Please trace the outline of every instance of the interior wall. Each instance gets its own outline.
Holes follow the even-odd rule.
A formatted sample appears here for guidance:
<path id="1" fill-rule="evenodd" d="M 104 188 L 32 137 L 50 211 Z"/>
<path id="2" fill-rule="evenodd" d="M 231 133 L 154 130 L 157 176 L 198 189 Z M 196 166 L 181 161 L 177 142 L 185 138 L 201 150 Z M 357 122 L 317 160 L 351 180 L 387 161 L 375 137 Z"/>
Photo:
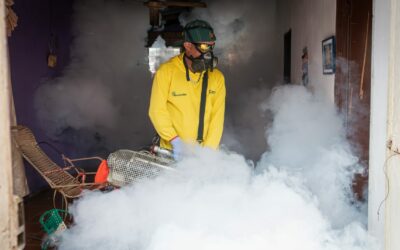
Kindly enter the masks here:
<path id="1" fill-rule="evenodd" d="M 17 0 L 14 5 L 13 8 L 19 18 L 17 27 L 14 31 L 9 39 L 9 50 L 11 74 L 17 122 L 20 124 L 30 127 L 39 140 L 47 140 L 45 133 L 40 130 L 40 122 L 35 115 L 34 104 L 34 92 L 45 79 L 52 78 L 59 76 L 62 70 L 69 63 L 69 47 L 72 39 L 71 28 L 71 18 L 73 1 L 69 0 L 39 0 L 35 1 L 27 0 Z M 42 179 L 30 166 L 26 165 L 26 173 L 30 190 L 34 193 L 47 185 Z M 49 53 L 49 42 L 53 36 L 55 39 L 57 62 L 56 68 L 49 68 L 47 64 L 47 57 Z M 54 160 L 60 157 L 53 152 L 49 152 Z M 61 145 L 57 145 L 64 153 L 69 151 Z"/>
<path id="2" fill-rule="evenodd" d="M 328 0 L 282 0 L 278 2 L 278 15 L 279 31 L 277 35 L 280 42 L 280 51 L 282 51 L 280 66 L 283 78 L 283 39 L 284 33 L 291 29 L 292 31 L 291 62 L 291 82 L 296 84 L 301 83 L 302 75 L 302 62 L 303 48 L 307 46 L 308 52 L 308 58 L 309 84 L 312 89 L 319 91 L 334 103 L 334 74 L 324 75 L 322 71 L 322 41 L 327 38 L 335 34 L 336 16 L 336 1 Z"/>
<path id="3" fill-rule="evenodd" d="M 388 194 L 385 206 L 385 250 L 395 250 L 400 249 L 400 238 L 397 236 L 400 229 L 400 218 L 399 214 L 400 202 L 400 100 L 399 95 L 400 91 L 400 87 L 399 83 L 400 79 L 400 74 L 399 70 L 400 64 L 400 0 L 390 0 L 390 15 L 389 57 L 388 102 L 388 108 L 387 119 L 388 123 L 387 134 L 387 150 L 386 161 L 384 165 L 384 170 L 388 177 L 386 182 L 387 194 Z"/>
<path id="4" fill-rule="evenodd" d="M 10 90 L 9 81 L 8 62 L 6 46 L 6 38 L 5 6 L 3 1 L 0 7 L 0 140 L 1 144 L 0 151 L 0 156 L 2 161 L 2 165 L 0 168 L 0 216 L 0 245 L 2 249 L 16 249 L 16 244 L 13 244 L 16 236 L 12 234 L 12 218 L 16 216 L 13 212 L 14 203 L 13 198 L 12 164 L 11 155 L 10 120 L 10 114 L 9 116 L 10 109 L 9 88 Z"/>
<path id="5" fill-rule="evenodd" d="M 383 170 L 383 166 L 386 158 L 387 124 L 387 112 L 388 104 L 387 100 L 388 90 L 389 47 L 390 27 L 390 0 L 373 0 L 373 7 L 372 46 L 372 68 L 371 91 L 371 105 L 370 128 L 370 137 L 369 164 L 369 178 L 368 211 L 368 227 L 371 234 L 383 242 L 384 234 L 385 204 L 380 205 L 385 196 L 385 178 Z"/>

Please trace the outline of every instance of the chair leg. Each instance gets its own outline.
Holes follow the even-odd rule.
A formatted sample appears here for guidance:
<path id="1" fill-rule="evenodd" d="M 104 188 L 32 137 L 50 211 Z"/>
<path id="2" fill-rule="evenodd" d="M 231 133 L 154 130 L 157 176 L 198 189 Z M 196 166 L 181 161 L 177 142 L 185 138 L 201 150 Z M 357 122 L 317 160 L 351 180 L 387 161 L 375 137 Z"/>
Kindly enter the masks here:
<path id="1" fill-rule="evenodd" d="M 57 193 L 60 193 L 61 195 L 61 209 L 67 211 L 68 213 L 68 201 L 67 197 L 66 197 L 60 192 L 56 189 L 55 188 L 53 195 L 53 207 L 56 208 L 57 208 L 56 199 Z"/>

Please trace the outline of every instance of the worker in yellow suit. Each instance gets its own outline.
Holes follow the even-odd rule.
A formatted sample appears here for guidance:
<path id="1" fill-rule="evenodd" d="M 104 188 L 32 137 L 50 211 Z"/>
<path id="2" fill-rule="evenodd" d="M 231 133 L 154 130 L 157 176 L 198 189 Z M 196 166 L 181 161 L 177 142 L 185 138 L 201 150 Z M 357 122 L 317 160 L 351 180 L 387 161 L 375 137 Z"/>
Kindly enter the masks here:
<path id="1" fill-rule="evenodd" d="M 184 28 L 184 52 L 161 65 L 155 75 L 152 88 L 149 112 L 150 118 L 160 138 L 160 147 L 172 149 L 175 160 L 181 158 L 185 143 L 198 143 L 203 146 L 217 149 L 221 139 L 223 131 L 226 92 L 224 76 L 216 67 L 218 61 L 213 52 L 216 39 L 213 29 L 206 21 L 196 20 L 187 24 Z"/>

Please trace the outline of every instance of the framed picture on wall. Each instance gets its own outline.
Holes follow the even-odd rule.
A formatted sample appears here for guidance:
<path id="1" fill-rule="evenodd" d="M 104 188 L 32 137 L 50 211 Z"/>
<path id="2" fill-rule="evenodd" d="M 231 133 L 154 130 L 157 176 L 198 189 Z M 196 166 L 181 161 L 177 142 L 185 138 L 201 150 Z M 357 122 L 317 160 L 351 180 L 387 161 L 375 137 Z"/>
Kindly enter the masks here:
<path id="1" fill-rule="evenodd" d="M 322 41 L 322 60 L 323 70 L 323 74 L 334 74 L 335 72 L 336 67 L 335 63 L 336 59 L 335 50 L 335 37 L 333 36 Z"/>

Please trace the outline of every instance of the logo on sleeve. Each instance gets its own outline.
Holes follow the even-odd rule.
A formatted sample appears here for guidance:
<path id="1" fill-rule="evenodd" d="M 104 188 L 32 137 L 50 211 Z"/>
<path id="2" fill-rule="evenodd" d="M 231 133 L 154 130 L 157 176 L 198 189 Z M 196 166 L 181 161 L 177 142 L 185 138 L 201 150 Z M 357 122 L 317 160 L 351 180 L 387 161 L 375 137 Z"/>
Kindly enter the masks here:
<path id="1" fill-rule="evenodd" d="M 173 91 L 172 94 L 172 96 L 178 97 L 181 96 L 185 96 L 188 94 L 184 93 L 178 93 L 175 91 Z"/>
<path id="2" fill-rule="evenodd" d="M 212 90 L 209 90 L 209 94 L 216 94 L 216 91 Z"/>

